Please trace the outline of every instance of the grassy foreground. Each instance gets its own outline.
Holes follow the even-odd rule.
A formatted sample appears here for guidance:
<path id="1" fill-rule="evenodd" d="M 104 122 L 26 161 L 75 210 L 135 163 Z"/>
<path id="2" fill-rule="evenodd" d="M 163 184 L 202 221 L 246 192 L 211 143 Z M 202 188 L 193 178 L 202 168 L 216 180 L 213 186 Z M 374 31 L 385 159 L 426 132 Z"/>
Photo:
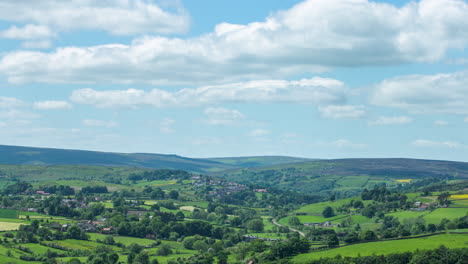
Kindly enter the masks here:
<path id="1" fill-rule="evenodd" d="M 356 244 L 334 249 L 297 255 L 292 258 L 292 263 L 306 263 L 310 260 L 332 257 L 339 255 L 346 257 L 347 256 L 351 257 L 375 255 L 397 253 L 427 249 L 435 249 L 441 245 L 445 245 L 449 248 L 462 248 L 468 246 L 468 236 L 465 234 L 442 234 L 433 236 L 420 238 L 398 240 L 366 243 Z"/>

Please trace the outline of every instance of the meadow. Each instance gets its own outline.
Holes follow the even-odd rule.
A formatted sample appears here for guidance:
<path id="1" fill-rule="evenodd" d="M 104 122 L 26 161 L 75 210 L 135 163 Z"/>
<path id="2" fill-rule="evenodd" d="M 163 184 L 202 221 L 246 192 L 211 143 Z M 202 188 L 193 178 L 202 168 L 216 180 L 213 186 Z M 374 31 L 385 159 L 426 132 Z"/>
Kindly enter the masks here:
<path id="1" fill-rule="evenodd" d="M 410 251 L 414 251 L 418 249 L 433 249 L 443 245 L 447 246 L 449 248 L 459 248 L 468 246 L 468 236 L 461 234 L 443 234 L 420 238 L 406 239 L 387 241 L 375 242 L 356 244 L 328 250 L 297 255 L 291 259 L 293 263 L 307 263 L 308 260 L 333 257 L 339 255 L 345 257 L 347 256 L 352 257 L 385 254 L 405 252 Z"/>

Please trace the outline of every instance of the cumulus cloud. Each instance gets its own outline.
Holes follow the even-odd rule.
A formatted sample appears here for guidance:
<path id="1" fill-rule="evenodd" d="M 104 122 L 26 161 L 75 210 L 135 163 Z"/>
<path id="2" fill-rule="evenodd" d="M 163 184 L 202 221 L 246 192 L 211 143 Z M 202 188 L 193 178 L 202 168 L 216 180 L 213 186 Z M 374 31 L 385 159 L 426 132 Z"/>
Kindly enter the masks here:
<path id="1" fill-rule="evenodd" d="M 8 109 L 21 107 L 25 105 L 25 104 L 23 101 L 13 97 L 0 97 L 0 108 L 8 108 Z"/>
<path id="2" fill-rule="evenodd" d="M 5 30 L 0 32 L 0 37 L 10 39 L 19 39 L 21 40 L 50 38 L 54 36 L 54 34 L 47 26 L 39 25 L 35 25 L 29 24 L 22 27 L 18 27 L 14 25 L 9 28 Z"/>
<path id="3" fill-rule="evenodd" d="M 206 123 L 212 125 L 233 125 L 237 124 L 241 120 L 245 119 L 245 115 L 240 112 L 240 111 L 233 109 L 229 109 L 222 107 L 211 107 L 206 109 L 205 110 L 204 112 L 207 117 L 206 122 Z"/>
<path id="4" fill-rule="evenodd" d="M 103 127 L 110 128 L 117 127 L 118 125 L 118 123 L 114 121 L 99 120 L 91 119 L 86 119 L 82 121 L 82 123 L 83 125 L 91 127 Z"/>
<path id="5" fill-rule="evenodd" d="M 111 80 L 116 83 L 188 84 L 224 83 L 242 81 L 249 79 L 285 78 L 294 74 L 316 72 L 339 66 L 367 66 L 436 61 L 444 58 L 445 53 L 451 48 L 465 48 L 468 43 L 468 4 L 461 0 L 422 0 L 418 2 L 410 2 L 401 8 L 385 3 L 370 2 L 366 0 L 307 0 L 287 10 L 272 14 L 263 21 L 240 25 L 224 23 L 218 24 L 213 32 L 189 39 L 147 36 L 136 39 L 129 45 L 113 44 L 88 47 L 64 47 L 51 52 L 13 52 L 5 55 L 0 61 L 0 69 L 10 82 L 80 83 L 107 83 Z M 137 32 L 150 32 L 167 28 L 163 26 L 147 25 L 146 21 L 151 9 L 141 1 L 132 2 L 128 1 L 72 1 L 78 3 L 92 3 L 92 9 L 73 5 L 73 12 L 62 12 L 68 17 L 55 20 L 54 10 L 69 5 L 55 3 L 59 0 L 30 1 L 9 1 L 1 6 L 0 10 L 10 10 L 1 7 L 19 2 L 23 3 L 25 12 L 4 12 L 13 17 L 31 16 L 31 3 L 52 1 L 59 6 L 43 4 L 52 15 L 44 17 L 60 27 L 69 28 L 79 20 L 78 27 L 102 28 L 116 34 Z M 102 2 L 101 6 L 110 5 L 109 12 L 128 4 L 118 16 L 99 11 L 89 12 Z M 162 20 L 159 14 L 149 16 L 159 21 L 169 21 L 171 25 L 176 24 L 171 17 Z M 121 17 L 129 17 L 127 23 L 120 23 Z M 92 20 L 87 17 L 87 12 L 92 13 Z M 143 15 L 139 10 L 146 10 Z"/>
<path id="6" fill-rule="evenodd" d="M 385 80 L 378 84 L 372 96 L 371 102 L 376 105 L 399 108 L 416 113 L 435 113 L 464 114 L 468 114 L 468 88 L 468 71 L 462 71 L 453 73 L 429 75 L 411 75 L 398 77 Z"/>
<path id="7" fill-rule="evenodd" d="M 174 126 L 175 122 L 176 121 L 170 118 L 166 118 L 162 120 L 159 127 L 160 128 L 160 132 L 165 134 L 169 134 L 174 132 L 173 124 Z"/>
<path id="8" fill-rule="evenodd" d="M 70 109 L 73 107 L 72 106 L 69 102 L 63 101 L 40 101 L 34 103 L 34 108 L 42 110 L 59 110 Z"/>
<path id="9" fill-rule="evenodd" d="M 366 107 L 361 105 L 329 105 L 327 106 L 319 107 L 319 111 L 322 117 L 326 118 L 341 119 L 355 119 L 360 118 L 366 115 Z"/>
<path id="10" fill-rule="evenodd" d="M 382 116 L 371 122 L 368 124 L 375 126 L 395 125 L 401 125 L 411 123 L 414 121 L 409 117 L 405 116 Z"/>
<path id="11" fill-rule="evenodd" d="M 174 92 L 158 89 L 154 89 L 148 92 L 139 89 L 117 90 L 99 91 L 88 88 L 77 90 L 73 92 L 70 98 L 74 103 L 93 105 L 99 107 L 137 107 L 142 106 L 165 107 L 187 107 L 205 105 L 212 105 L 222 103 L 266 103 L 277 102 L 313 104 L 342 103 L 345 99 L 348 89 L 342 82 L 332 79 L 320 78 L 317 77 L 309 79 L 304 79 L 297 81 L 273 80 L 261 80 L 228 84 L 221 85 L 205 86 L 197 88 L 187 88 Z"/>
<path id="12" fill-rule="evenodd" d="M 31 34 L 43 36 L 47 33 L 50 35 L 50 31 L 45 30 L 46 27 L 55 31 L 92 30 L 99 30 L 108 32 L 115 35 L 127 35 L 161 33 L 178 33 L 185 32 L 188 28 L 190 20 L 188 16 L 180 4 L 175 5 L 174 13 L 163 9 L 151 0 L 134 0 L 130 1 L 100 0 L 76 0 L 72 1 L 54 0 L 23 0 L 19 1 L 13 0 L 0 1 L 0 20 L 9 21 L 15 23 L 28 24 L 23 28 L 18 28 L 14 27 L 10 29 L 12 36 L 20 36 L 27 31 Z"/>
<path id="13" fill-rule="evenodd" d="M 462 146 L 459 142 L 453 141 L 436 141 L 421 139 L 419 139 L 412 142 L 411 145 L 417 147 L 422 147 L 441 148 L 458 148 Z"/>

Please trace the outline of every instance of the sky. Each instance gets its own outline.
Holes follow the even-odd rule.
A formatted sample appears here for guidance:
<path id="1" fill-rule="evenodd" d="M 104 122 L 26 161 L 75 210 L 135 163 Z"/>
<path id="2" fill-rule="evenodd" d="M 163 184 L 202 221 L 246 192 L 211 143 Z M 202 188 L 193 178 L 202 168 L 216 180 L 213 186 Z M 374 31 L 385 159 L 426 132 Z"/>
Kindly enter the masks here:
<path id="1" fill-rule="evenodd" d="M 218 157 L 264 155 L 283 155 L 316 158 L 363 158 L 398 157 L 468 161 L 468 2 L 464 0 L 377 1 L 355 0 L 258 0 L 254 1 L 184 0 L 0 0 L 0 144 L 133 153 L 137 152 L 174 154 L 192 157 Z"/>

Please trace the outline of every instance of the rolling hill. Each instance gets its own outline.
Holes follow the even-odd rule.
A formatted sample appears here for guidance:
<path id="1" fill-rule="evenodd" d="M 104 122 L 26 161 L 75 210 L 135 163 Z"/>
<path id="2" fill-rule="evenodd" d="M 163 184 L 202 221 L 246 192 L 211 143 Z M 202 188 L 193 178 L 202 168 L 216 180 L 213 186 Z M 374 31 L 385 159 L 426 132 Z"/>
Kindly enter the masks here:
<path id="1" fill-rule="evenodd" d="M 303 161 L 308 159 L 288 157 L 263 157 L 215 158 L 209 159 L 189 158 L 176 155 L 172 155 L 141 153 L 118 153 L 91 151 L 29 147 L 0 145 L 0 164 L 19 165 L 74 165 L 105 166 L 112 167 L 119 166 L 149 168 L 156 168 L 179 169 L 199 173 L 203 173 L 230 169 L 244 167 L 266 166 L 276 164 Z"/>
<path id="2" fill-rule="evenodd" d="M 468 179 L 468 163 L 447 161 L 394 158 L 383 159 L 349 159 L 319 160 L 252 168 L 235 169 L 214 173 L 214 175 L 226 178 L 233 181 L 267 187 L 271 187 L 308 193 L 325 195 L 334 192 L 347 196 L 356 195 L 365 188 L 371 188 L 378 184 L 384 183 L 390 186 L 423 180 L 436 179 Z"/>

